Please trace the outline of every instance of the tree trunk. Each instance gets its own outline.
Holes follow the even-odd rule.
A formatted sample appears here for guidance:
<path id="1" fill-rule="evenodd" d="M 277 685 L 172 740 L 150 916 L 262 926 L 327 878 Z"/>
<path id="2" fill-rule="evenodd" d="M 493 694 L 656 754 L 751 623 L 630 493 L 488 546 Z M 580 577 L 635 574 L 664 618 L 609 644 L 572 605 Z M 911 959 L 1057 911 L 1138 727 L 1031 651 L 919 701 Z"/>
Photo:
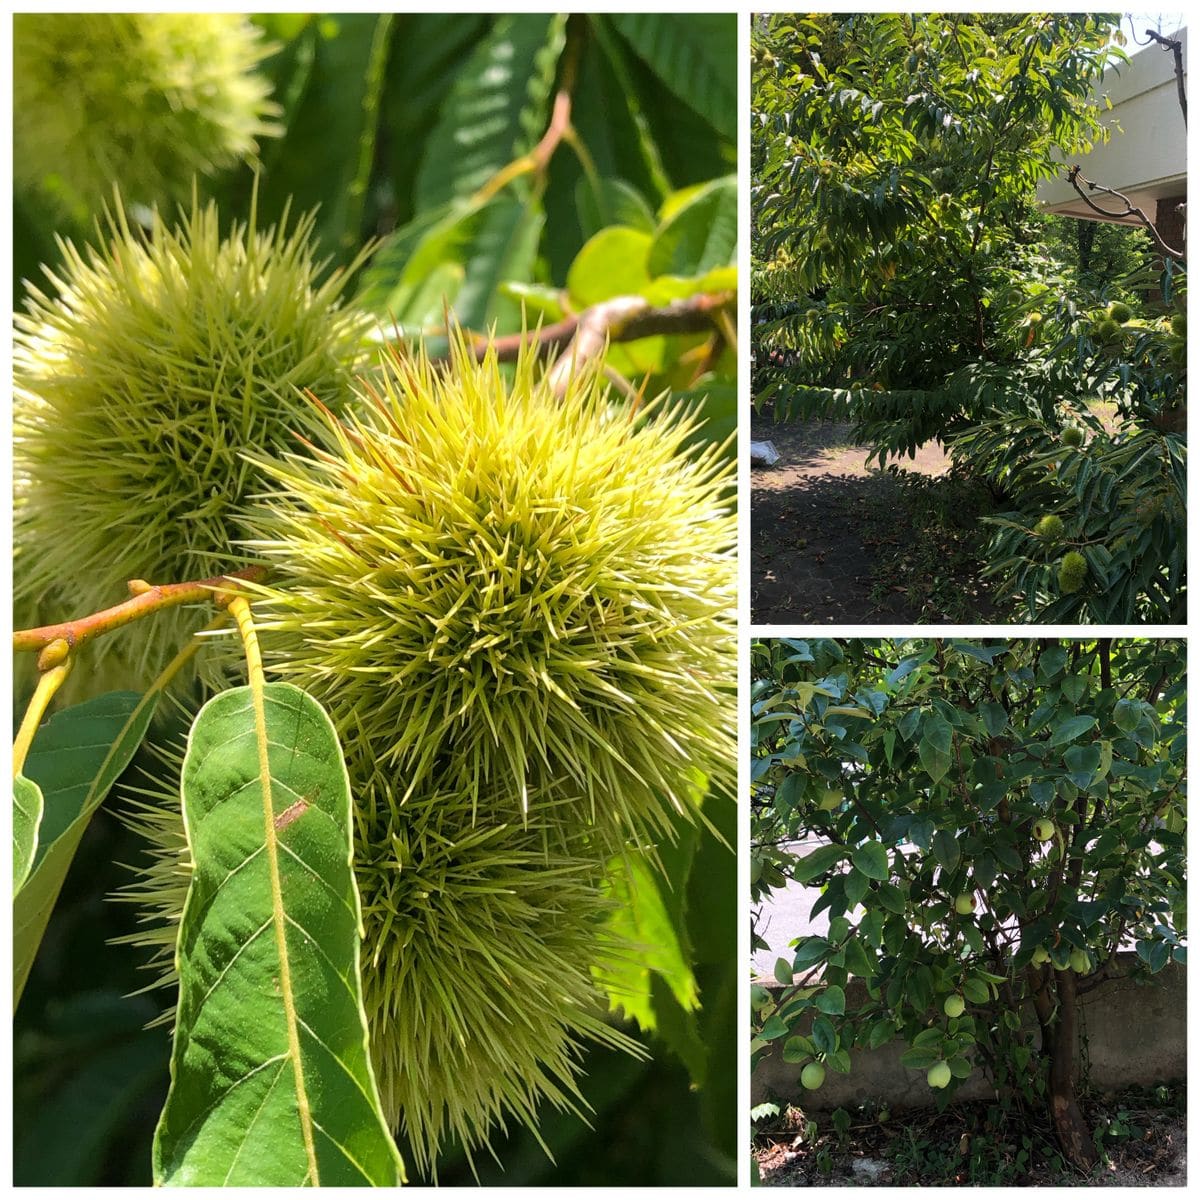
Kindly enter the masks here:
<path id="1" fill-rule="evenodd" d="M 1074 1064 L 1077 1020 L 1075 978 L 1070 970 L 1052 972 L 1057 992 L 1057 1007 L 1051 997 L 1045 977 L 1052 971 L 1047 967 L 1044 972 L 1034 969 L 1038 979 L 1031 992 L 1042 1033 L 1043 1052 L 1050 1060 L 1048 1088 L 1051 1114 L 1056 1132 L 1065 1157 L 1075 1167 L 1089 1173 L 1098 1161 L 1098 1154 L 1089 1129 L 1077 1102 L 1074 1087 Z"/>
<path id="2" fill-rule="evenodd" d="M 1059 1001 L 1058 1021 L 1051 1048 L 1049 1095 L 1052 1115 L 1059 1140 L 1066 1158 L 1079 1169 L 1090 1172 L 1098 1160 L 1098 1154 L 1090 1131 L 1076 1100 L 1074 1085 L 1074 1066 L 1077 1018 L 1075 976 L 1069 969 L 1065 971 L 1055 971 Z"/>

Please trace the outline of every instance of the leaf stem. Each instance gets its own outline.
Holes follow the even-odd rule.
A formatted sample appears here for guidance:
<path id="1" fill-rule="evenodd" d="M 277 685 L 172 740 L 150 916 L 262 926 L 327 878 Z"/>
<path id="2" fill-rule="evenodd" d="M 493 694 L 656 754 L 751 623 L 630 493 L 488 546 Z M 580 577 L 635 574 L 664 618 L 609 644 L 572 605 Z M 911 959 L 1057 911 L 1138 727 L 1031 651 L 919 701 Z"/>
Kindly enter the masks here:
<path id="1" fill-rule="evenodd" d="M 41 650 L 61 638 L 70 649 L 76 649 L 91 639 L 122 627 L 151 613 L 179 605 L 213 599 L 215 594 L 235 590 L 239 582 L 259 581 L 266 576 L 266 567 L 253 566 L 198 581 L 159 585 L 151 585 L 141 580 L 131 580 L 128 585 L 133 597 L 118 605 L 84 617 L 52 625 L 13 632 L 13 651 Z"/>
<path id="2" fill-rule="evenodd" d="M 14 779 L 21 774 L 30 748 L 50 701 L 69 673 L 74 660 L 68 655 L 61 663 L 42 672 L 24 716 L 13 745 L 12 762 Z"/>
<path id="3" fill-rule="evenodd" d="M 310 1101 L 308 1097 L 301 1058 L 298 1026 L 287 941 L 279 862 L 279 850 L 272 794 L 272 779 L 265 711 L 265 679 L 260 649 L 249 603 L 244 595 L 235 595 L 226 605 L 237 624 L 246 654 L 248 679 L 253 705 L 261 787 L 266 850 L 271 890 L 273 923 L 279 964 L 279 990 L 284 1012 L 289 1055 L 292 1064 L 300 1131 L 307 1159 L 310 1186 L 319 1186 L 320 1182 Z"/>

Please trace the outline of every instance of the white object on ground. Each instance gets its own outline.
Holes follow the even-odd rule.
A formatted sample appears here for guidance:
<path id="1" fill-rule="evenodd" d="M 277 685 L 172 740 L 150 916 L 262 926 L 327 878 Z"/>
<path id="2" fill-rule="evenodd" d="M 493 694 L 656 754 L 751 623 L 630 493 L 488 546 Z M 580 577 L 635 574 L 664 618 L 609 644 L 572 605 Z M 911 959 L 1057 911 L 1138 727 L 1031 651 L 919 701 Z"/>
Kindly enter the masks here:
<path id="1" fill-rule="evenodd" d="M 750 457 L 752 464 L 759 464 L 769 466 L 775 465 L 780 459 L 780 455 L 771 441 L 758 442 L 752 441 L 750 445 Z"/>

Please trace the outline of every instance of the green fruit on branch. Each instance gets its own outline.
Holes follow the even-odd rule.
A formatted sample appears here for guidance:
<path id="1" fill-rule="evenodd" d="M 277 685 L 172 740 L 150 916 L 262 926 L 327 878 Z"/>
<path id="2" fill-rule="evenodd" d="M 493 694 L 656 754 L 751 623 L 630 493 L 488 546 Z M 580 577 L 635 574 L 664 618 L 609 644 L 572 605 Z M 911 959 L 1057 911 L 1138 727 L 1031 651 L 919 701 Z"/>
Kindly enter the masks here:
<path id="1" fill-rule="evenodd" d="M 260 137 L 280 132 L 269 120 L 279 110 L 269 100 L 271 84 L 255 67 L 274 50 L 247 16 L 224 13 L 20 13 L 13 20 L 13 166 L 17 186 L 85 228 L 101 205 L 111 200 L 114 180 L 130 201 L 152 206 L 187 200 L 196 176 L 210 175 L 253 157 Z"/>
<path id="2" fill-rule="evenodd" d="M 926 1079 L 930 1088 L 939 1089 L 945 1088 L 951 1082 L 952 1074 L 949 1064 L 944 1061 L 939 1061 L 929 1068 Z"/>
<path id="3" fill-rule="evenodd" d="M 1036 534 L 1042 539 L 1048 542 L 1056 542 L 1060 540 L 1064 531 L 1064 523 L 1058 515 L 1049 514 L 1042 517 L 1035 527 Z"/>
<path id="4" fill-rule="evenodd" d="M 1063 446 L 1075 448 L 1082 446 L 1084 439 L 1084 432 L 1082 428 L 1074 425 L 1070 425 L 1065 427 L 1062 432 L 1061 441 Z"/>
<path id="5" fill-rule="evenodd" d="M 1049 841 L 1054 837 L 1056 830 L 1054 823 L 1046 817 L 1036 820 L 1033 826 L 1033 833 L 1037 840 L 1044 843 Z"/>
<path id="6" fill-rule="evenodd" d="M 1181 338 L 1186 337 L 1187 329 L 1187 317 L 1185 313 L 1176 313 L 1171 317 L 1170 327 L 1172 334 Z"/>
<path id="7" fill-rule="evenodd" d="M 1078 974 L 1087 974 L 1091 969 L 1091 962 L 1087 953 L 1083 949 L 1076 948 L 1071 950 L 1069 958 L 1069 965 L 1071 970 Z"/>
<path id="8" fill-rule="evenodd" d="M 976 908 L 976 899 L 973 893 L 964 893 L 956 896 L 954 903 L 955 912 L 961 915 L 968 915 L 974 912 Z"/>
<path id="9" fill-rule="evenodd" d="M 1133 314 L 1132 309 L 1126 304 L 1119 301 L 1115 301 L 1108 306 L 1107 315 L 1110 320 L 1122 325 L 1126 323 L 1132 318 Z"/>
<path id="10" fill-rule="evenodd" d="M 1060 561 L 1058 572 L 1058 584 L 1061 591 L 1065 593 L 1072 593 L 1078 591 L 1083 585 L 1088 573 L 1087 561 L 1079 551 L 1069 551 Z"/>
<path id="11" fill-rule="evenodd" d="M 1038 945 L 1034 950 L 1030 960 L 1033 965 L 1038 966 L 1045 964 L 1049 960 L 1050 956 L 1048 951 L 1044 946 Z"/>
<path id="12" fill-rule="evenodd" d="M 253 548 L 273 568 L 262 621 L 264 649 L 280 675 L 314 694 L 329 712 L 350 756 L 381 764 L 372 787 L 380 805 L 403 805 L 412 792 L 439 779 L 450 750 L 481 790 L 507 788 L 524 809 L 534 788 L 578 795 L 579 815 L 618 854 L 630 839 L 645 845 L 673 835 L 679 819 L 694 819 L 700 779 L 731 782 L 736 745 L 736 522 L 728 492 L 733 468 L 717 446 L 687 449 L 697 418 L 678 408 L 643 406 L 636 421 L 614 405 L 597 366 L 579 370 L 560 397 L 529 349 L 508 374 L 490 351 L 479 363 L 473 349 L 456 335 L 447 366 L 394 354 L 346 426 L 329 414 L 325 432 L 338 451 L 322 458 L 255 459 L 275 491 L 257 517 Z"/>
<path id="13" fill-rule="evenodd" d="M 507 790 L 481 790 L 462 765 L 448 762 L 438 782 L 398 805 L 387 802 L 385 772 L 375 772 L 352 753 L 347 760 L 355 801 L 354 871 L 362 905 L 363 995 L 375 1075 L 386 1117 L 404 1132 L 421 1171 L 432 1170 L 443 1141 L 457 1139 L 471 1156 L 512 1119 L 533 1125 L 540 1099 L 582 1115 L 587 1106 L 579 1091 L 580 1058 L 587 1043 L 636 1054 L 638 1048 L 607 1020 L 592 968 L 643 953 L 645 948 L 614 940 L 604 929 L 614 905 L 606 888 L 606 866 L 587 827 L 561 818 L 571 802 L 560 795 L 532 796 L 527 814 Z M 151 948 L 168 984 L 174 977 L 174 942 L 190 873 L 190 859 L 176 791 L 139 804 L 133 823 L 154 849 L 152 865 L 127 892 L 148 917 L 146 927 L 127 939 Z"/>
<path id="14" fill-rule="evenodd" d="M 37 607 L 38 623 L 51 623 L 106 608 L 125 599 L 128 579 L 176 582 L 206 578 L 252 559 L 240 542 L 250 534 L 242 513 L 247 500 L 270 487 L 263 470 L 242 457 L 296 448 L 299 432 L 314 440 L 322 436 L 313 405 L 299 390 L 308 388 L 335 413 L 349 402 L 372 320 L 341 305 L 342 275 L 320 281 L 311 241 L 312 217 L 301 220 L 293 230 L 236 225 L 222 238 L 216 207 L 197 207 L 174 229 L 157 222 L 145 238 L 117 211 L 101 247 L 83 252 L 66 242 L 51 294 L 31 287 L 27 312 L 16 315 L 14 341 L 14 481 L 19 496 L 13 534 L 22 562 L 16 583 L 18 602 Z M 115 687 L 144 688 L 210 615 L 199 608 L 176 608 L 88 646 L 68 684 L 81 694 Z M 68 580 L 69 600 L 55 598 Z"/>
<path id="15" fill-rule="evenodd" d="M 832 811 L 836 809 L 843 803 L 844 795 L 840 789 L 823 789 L 819 803 L 819 808 L 823 811 Z"/>
<path id="16" fill-rule="evenodd" d="M 946 998 L 943 1007 L 945 1014 L 951 1018 L 956 1018 L 961 1016 L 965 1010 L 965 1002 L 961 995 L 954 994 Z"/>
<path id="17" fill-rule="evenodd" d="M 821 1087 L 825 1081 L 826 1073 L 825 1067 L 821 1064 L 816 1062 L 810 1062 L 803 1069 L 801 1073 L 801 1083 L 806 1089 L 815 1090 Z"/>

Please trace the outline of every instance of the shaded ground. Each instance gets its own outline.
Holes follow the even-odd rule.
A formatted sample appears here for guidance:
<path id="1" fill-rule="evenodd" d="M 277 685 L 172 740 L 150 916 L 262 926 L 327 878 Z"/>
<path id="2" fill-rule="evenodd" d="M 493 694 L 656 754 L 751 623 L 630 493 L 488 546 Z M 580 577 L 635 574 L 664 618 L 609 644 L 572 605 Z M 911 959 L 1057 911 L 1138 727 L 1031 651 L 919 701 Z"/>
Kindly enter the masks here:
<path id="1" fill-rule="evenodd" d="M 865 467 L 868 449 L 851 443 L 848 424 L 829 422 L 793 422 L 780 425 L 757 415 L 752 421 L 752 438 L 772 441 L 782 456 L 777 466 L 752 468 L 751 564 L 752 620 L 754 624 L 869 623 L 912 623 L 921 619 L 920 610 L 899 593 L 878 594 L 874 577 L 878 553 L 878 538 L 864 537 L 864 516 L 871 510 L 896 506 L 899 485 L 894 475 Z M 950 463 L 938 442 L 920 448 L 915 460 L 905 460 L 905 468 L 921 475 L 940 476 L 948 470 Z"/>
<path id="2" fill-rule="evenodd" d="M 1186 1186 L 1186 1108 L 1183 1088 L 1135 1091 L 1121 1096 L 1094 1096 L 1081 1101 L 1086 1117 L 1093 1128 L 1106 1128 L 1105 1160 L 1089 1178 L 1064 1166 L 1046 1130 L 1024 1129 L 1014 1120 L 998 1131 L 985 1125 L 987 1103 L 958 1104 L 943 1113 L 906 1114 L 883 1121 L 855 1113 L 839 1142 L 829 1117 L 823 1114 L 817 1137 L 805 1136 L 806 1117 L 793 1108 L 774 1121 L 775 1132 L 760 1136 L 754 1152 L 762 1185 L 786 1187 L 839 1186 L 945 1186 L 968 1185 L 1045 1186 Z"/>

